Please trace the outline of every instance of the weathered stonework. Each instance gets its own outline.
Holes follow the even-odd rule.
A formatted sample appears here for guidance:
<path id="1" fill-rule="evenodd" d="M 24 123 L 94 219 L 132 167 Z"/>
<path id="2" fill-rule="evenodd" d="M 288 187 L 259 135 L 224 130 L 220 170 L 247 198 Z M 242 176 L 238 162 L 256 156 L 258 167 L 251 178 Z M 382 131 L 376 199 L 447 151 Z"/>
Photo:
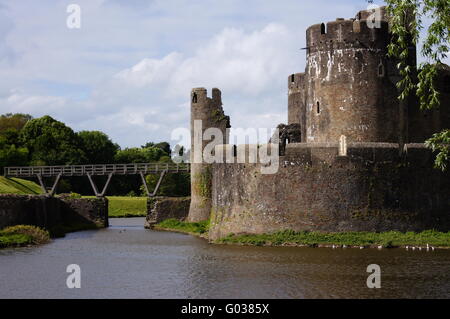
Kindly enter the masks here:
<path id="1" fill-rule="evenodd" d="M 150 228 L 154 225 L 167 219 L 176 219 L 181 221 L 185 221 L 188 217 L 190 204 L 190 197 L 155 197 L 153 198 L 149 198 L 147 202 L 147 215 L 145 224 L 145 228 Z"/>
<path id="2" fill-rule="evenodd" d="M 288 125 L 279 125 L 280 131 L 280 168 L 275 174 L 261 174 L 261 165 L 250 161 L 238 161 L 236 156 L 226 163 L 209 164 L 210 183 L 207 206 L 198 201 L 199 188 L 193 194 L 197 198 L 191 202 L 191 211 L 203 207 L 202 218 L 206 219 L 206 210 L 210 208 L 210 239 L 214 240 L 231 234 L 251 233 L 255 234 L 275 232 L 286 229 L 335 232 L 346 231 L 417 231 L 427 229 L 450 230 L 450 172 L 444 173 L 433 168 L 434 155 L 422 143 L 433 134 L 450 126 L 450 67 L 441 65 L 436 82 L 440 92 L 441 108 L 423 114 L 418 108 L 418 102 L 413 96 L 400 103 L 395 83 L 400 79 L 396 61 L 387 56 L 387 46 L 391 39 L 389 20 L 383 7 L 379 27 L 371 27 L 367 20 L 374 12 L 360 11 L 354 19 L 342 19 L 309 27 L 306 32 L 307 48 L 307 62 L 305 72 L 292 74 L 288 80 Z M 215 151 L 250 149 L 249 145 L 218 145 Z M 416 48 L 411 44 L 409 65 L 416 66 Z"/>
<path id="3" fill-rule="evenodd" d="M 76 199 L 65 197 L 65 198 L 29 195 L 0 195 L 0 229 L 9 226 L 22 224 L 27 225 L 33 225 L 49 229 L 62 225 L 70 226 L 75 224 L 78 226 L 85 224 L 89 226 L 95 225 L 97 227 L 108 227 L 108 202 L 106 198 Z"/>
<path id="4" fill-rule="evenodd" d="M 301 144 L 288 144 L 285 155 L 280 158 L 281 166 L 277 174 L 260 174 L 260 164 L 215 164 L 213 175 L 213 201 L 209 236 L 212 241 L 232 233 L 268 233 L 286 229 L 335 232 L 346 231 L 386 231 L 390 230 L 411 231 L 434 228 L 446 231 L 450 228 L 450 174 L 443 174 L 433 169 L 431 152 L 423 147 L 408 147 L 407 155 L 399 156 L 399 146 L 395 144 L 366 143 L 362 145 L 349 145 L 348 156 L 338 156 L 338 146 L 320 146 Z"/>
<path id="5" fill-rule="evenodd" d="M 202 138 L 205 131 L 209 128 L 217 128 L 221 130 L 224 138 L 223 142 L 225 145 L 228 141 L 227 130 L 230 126 L 229 117 L 224 114 L 222 106 L 221 93 L 219 89 L 213 89 L 211 99 L 207 95 L 207 90 L 203 88 L 197 88 L 192 90 L 191 95 L 191 187 L 191 202 L 188 221 L 192 222 L 196 222 L 208 219 L 211 208 L 211 171 L 210 164 L 204 162 L 202 153 L 208 142 Z M 201 121 L 201 130 L 194 131 L 194 121 Z"/>

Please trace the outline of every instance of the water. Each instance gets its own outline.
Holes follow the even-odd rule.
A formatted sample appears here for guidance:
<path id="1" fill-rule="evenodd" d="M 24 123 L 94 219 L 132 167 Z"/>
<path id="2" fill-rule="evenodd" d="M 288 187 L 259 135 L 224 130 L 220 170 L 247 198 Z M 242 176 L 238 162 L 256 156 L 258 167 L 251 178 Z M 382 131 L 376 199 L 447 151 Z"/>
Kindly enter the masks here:
<path id="1" fill-rule="evenodd" d="M 144 218 L 111 219 L 111 228 L 102 230 L 72 233 L 61 239 L 57 239 L 49 244 L 37 247 L 0 250 L 0 298 L 450 298 L 450 250 L 441 250 L 431 252 L 407 251 L 403 249 L 375 250 L 280 247 L 252 247 L 211 245 L 204 240 L 184 234 L 144 230 Z M 382 268 L 381 289 L 369 289 L 366 285 L 367 275 L 366 269 L 369 264 L 378 264 Z M 81 289 L 68 289 L 66 285 L 66 267 L 70 264 L 78 264 L 81 268 Z"/>

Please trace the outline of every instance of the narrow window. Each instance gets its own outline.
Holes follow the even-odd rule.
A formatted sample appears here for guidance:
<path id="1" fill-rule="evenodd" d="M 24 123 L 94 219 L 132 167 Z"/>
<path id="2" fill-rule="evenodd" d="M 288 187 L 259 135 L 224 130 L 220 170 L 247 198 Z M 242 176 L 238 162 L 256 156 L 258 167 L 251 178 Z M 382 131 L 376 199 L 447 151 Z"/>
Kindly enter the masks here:
<path id="1" fill-rule="evenodd" d="M 384 67 L 384 66 L 381 62 L 378 66 L 378 75 L 379 77 L 383 77 L 385 72 Z"/>
<path id="2" fill-rule="evenodd" d="M 193 93 L 192 99 L 192 103 L 197 103 L 197 94 L 195 93 Z"/>
<path id="3" fill-rule="evenodd" d="M 293 73 L 291 76 L 291 82 L 294 83 L 295 81 L 295 76 Z"/>
<path id="4" fill-rule="evenodd" d="M 236 157 L 237 155 L 237 146 L 235 145 L 233 145 L 233 157 Z"/>
<path id="5" fill-rule="evenodd" d="M 321 113 L 320 112 L 320 104 L 318 100 L 317 102 L 317 114 Z"/>
<path id="6" fill-rule="evenodd" d="M 326 34 L 326 27 L 324 23 L 322 23 L 321 26 L 321 34 Z"/>

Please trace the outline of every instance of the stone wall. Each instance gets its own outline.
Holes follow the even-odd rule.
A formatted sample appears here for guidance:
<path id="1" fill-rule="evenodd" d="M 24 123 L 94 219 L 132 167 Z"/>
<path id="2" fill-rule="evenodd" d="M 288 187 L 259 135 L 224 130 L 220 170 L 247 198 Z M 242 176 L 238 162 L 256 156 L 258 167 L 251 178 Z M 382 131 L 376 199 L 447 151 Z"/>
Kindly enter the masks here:
<path id="1" fill-rule="evenodd" d="M 76 225 L 79 227 L 85 223 L 87 226 L 108 227 L 108 202 L 106 198 L 76 199 L 65 197 L 52 197 L 29 195 L 0 195 L 0 229 L 9 226 L 22 224 L 29 225 L 33 225 L 49 229 L 62 225 L 69 226 Z"/>
<path id="2" fill-rule="evenodd" d="M 398 144 L 376 143 L 348 144 L 347 156 L 338 156 L 337 145 L 329 144 L 309 145 L 305 143 L 287 145 L 286 155 L 280 158 L 280 168 L 276 174 L 260 174 L 260 164 L 215 164 L 213 169 L 212 188 L 212 203 L 210 239 L 214 240 L 230 234 L 251 233 L 255 234 L 275 232 L 286 229 L 335 232 L 346 231 L 387 231 L 391 230 L 412 231 L 434 228 L 445 231 L 450 230 L 450 172 L 444 174 L 432 168 L 432 153 L 421 145 L 406 145 L 405 152 L 400 152 Z"/>
<path id="3" fill-rule="evenodd" d="M 188 217 L 190 205 L 190 197 L 156 197 L 152 198 L 149 198 L 147 202 L 147 214 L 145 226 L 147 228 L 151 228 L 152 225 L 171 218 L 177 219 L 183 221 Z"/>

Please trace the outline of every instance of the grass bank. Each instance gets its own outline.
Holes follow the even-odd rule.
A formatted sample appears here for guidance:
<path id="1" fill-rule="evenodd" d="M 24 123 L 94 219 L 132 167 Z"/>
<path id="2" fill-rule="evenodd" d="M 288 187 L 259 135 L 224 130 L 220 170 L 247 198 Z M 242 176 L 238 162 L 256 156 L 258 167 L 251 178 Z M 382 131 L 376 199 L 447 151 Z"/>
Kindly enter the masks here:
<path id="1" fill-rule="evenodd" d="M 107 197 L 109 202 L 109 217 L 143 217 L 147 215 L 147 197 L 120 197 L 110 196 L 112 197 Z"/>
<path id="2" fill-rule="evenodd" d="M 202 237 L 206 237 L 209 227 L 209 221 L 195 222 L 194 223 L 188 222 L 184 222 L 174 219 L 168 219 L 152 226 L 155 229 L 173 231 L 186 233 Z"/>
<path id="3" fill-rule="evenodd" d="M 39 185 L 31 181 L 17 178 L 7 178 L 3 176 L 0 176 L 0 194 L 15 194 L 19 195 L 38 194 L 42 194 L 42 191 Z"/>
<path id="4" fill-rule="evenodd" d="M 46 243 L 50 240 L 50 236 L 49 232 L 40 228 L 35 226 L 23 225 L 18 225 L 14 226 L 8 227 L 0 231 L 0 248 L 13 247 L 17 247 L 42 244 Z"/>
<path id="5" fill-rule="evenodd" d="M 145 217 L 147 214 L 147 197 L 138 197 L 116 196 L 107 196 L 108 202 L 109 217 L 112 218 L 140 217 Z M 95 198 L 92 196 L 83 196 L 83 198 Z"/>
<path id="6" fill-rule="evenodd" d="M 271 234 L 251 235 L 236 235 L 232 234 L 217 241 L 217 243 L 265 246 L 329 246 L 336 245 L 352 247 L 376 247 L 381 246 L 387 248 L 393 247 L 414 246 L 424 246 L 428 245 L 438 247 L 450 247 L 450 232 L 445 233 L 432 230 L 429 230 L 417 233 L 413 232 L 408 232 L 404 233 L 395 231 L 377 233 L 369 232 L 354 232 L 332 233 L 306 232 L 307 231 L 298 232 L 287 230 Z"/>

